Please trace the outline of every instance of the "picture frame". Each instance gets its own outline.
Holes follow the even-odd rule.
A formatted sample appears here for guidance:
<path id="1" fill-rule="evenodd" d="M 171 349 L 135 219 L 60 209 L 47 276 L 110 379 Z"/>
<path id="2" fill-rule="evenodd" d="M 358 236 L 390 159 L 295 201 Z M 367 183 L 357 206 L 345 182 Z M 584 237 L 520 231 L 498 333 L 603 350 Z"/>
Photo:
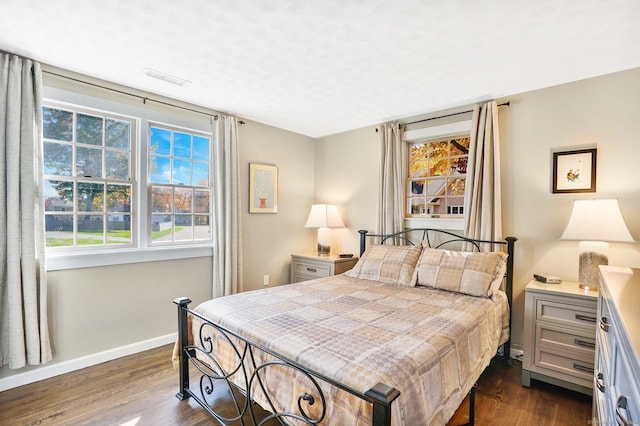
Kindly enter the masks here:
<path id="1" fill-rule="evenodd" d="M 553 193 L 581 193 L 596 192 L 596 179 L 597 149 L 593 148 L 591 149 L 585 149 L 557 152 L 553 152 Z"/>
<path id="2" fill-rule="evenodd" d="M 278 166 L 271 164 L 253 163 L 249 163 L 249 213 L 277 213 L 278 209 L 277 197 L 278 193 Z"/>

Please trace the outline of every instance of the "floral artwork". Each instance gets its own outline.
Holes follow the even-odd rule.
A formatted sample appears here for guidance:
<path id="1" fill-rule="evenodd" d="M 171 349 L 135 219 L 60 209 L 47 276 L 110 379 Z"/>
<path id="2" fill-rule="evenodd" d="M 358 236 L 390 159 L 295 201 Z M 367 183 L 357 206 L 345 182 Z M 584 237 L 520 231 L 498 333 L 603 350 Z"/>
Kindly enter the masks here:
<path id="1" fill-rule="evenodd" d="M 596 192 L 596 149 L 585 149 L 575 151 L 557 152 L 553 154 L 553 193 Z"/>
<path id="2" fill-rule="evenodd" d="M 278 171 L 277 166 L 264 164 L 250 163 L 249 174 L 249 213 L 277 213 L 277 175 Z"/>

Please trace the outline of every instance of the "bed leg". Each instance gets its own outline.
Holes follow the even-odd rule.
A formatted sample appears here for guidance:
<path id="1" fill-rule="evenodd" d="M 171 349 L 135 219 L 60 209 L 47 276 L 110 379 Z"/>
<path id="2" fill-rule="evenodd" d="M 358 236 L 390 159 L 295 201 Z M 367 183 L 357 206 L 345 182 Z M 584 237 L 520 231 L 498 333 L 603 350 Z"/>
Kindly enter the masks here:
<path id="1" fill-rule="evenodd" d="M 373 413 L 372 426 L 390 426 L 391 422 L 391 403 L 401 394 L 398 390 L 381 383 L 379 383 L 365 392 L 365 396 L 369 397 L 373 404 Z"/>
<path id="2" fill-rule="evenodd" d="M 475 393 L 478 386 L 477 382 L 472 387 L 470 391 L 469 404 L 469 426 L 474 426 L 475 420 Z"/>
<path id="3" fill-rule="evenodd" d="M 179 385 L 180 389 L 176 396 L 178 399 L 183 400 L 189 398 L 190 394 L 187 392 L 189 387 L 189 368 L 188 359 L 185 355 L 185 347 L 188 343 L 188 322 L 186 309 L 191 300 L 185 297 L 181 297 L 174 300 L 174 301 L 178 306 L 178 334 L 179 356 Z"/>

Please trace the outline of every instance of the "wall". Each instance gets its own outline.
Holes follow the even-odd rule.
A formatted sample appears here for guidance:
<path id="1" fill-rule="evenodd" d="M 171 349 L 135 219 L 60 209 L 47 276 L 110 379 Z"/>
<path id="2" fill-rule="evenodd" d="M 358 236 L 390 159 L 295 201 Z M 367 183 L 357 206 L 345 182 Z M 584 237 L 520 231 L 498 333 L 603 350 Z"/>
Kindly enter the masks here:
<path id="1" fill-rule="evenodd" d="M 254 122 L 249 121 L 239 127 L 241 187 L 242 195 L 243 258 L 244 291 L 263 288 L 263 275 L 269 275 L 270 286 L 290 283 L 290 254 L 314 250 L 315 234 L 312 229 L 305 229 L 304 225 L 311 205 L 314 201 L 314 139 Z M 278 210 L 277 214 L 248 214 L 248 171 L 250 162 L 274 164 L 278 166 Z"/>
<path id="2" fill-rule="evenodd" d="M 366 127 L 317 140 L 315 153 L 316 175 L 315 195 L 317 203 L 337 204 L 346 229 L 332 229 L 332 253 L 347 252 L 358 254 L 359 247 L 358 230 L 363 229 L 373 231 L 376 224 L 378 171 L 376 166 L 379 161 L 379 142 L 375 127 Z"/>
<path id="3" fill-rule="evenodd" d="M 638 140 L 640 133 L 640 68 L 516 95 L 498 101 L 511 101 L 511 107 L 501 107 L 499 111 L 503 194 L 503 234 L 518 237 L 515 265 L 515 282 L 512 338 L 516 348 L 521 345 L 523 338 L 524 287 L 535 271 L 557 274 L 566 280 L 576 281 L 578 273 L 578 242 L 558 240 L 569 217 L 573 200 L 580 198 L 618 198 L 629 229 L 636 240 L 640 241 L 640 183 L 637 170 L 640 151 Z M 378 161 L 377 136 L 373 126 L 319 139 L 316 148 L 316 197 L 341 204 L 344 216 L 350 219 L 340 244 L 351 251 L 357 248 L 357 229 L 375 227 L 377 165 Z M 560 148 L 569 150 L 592 145 L 598 147 L 597 192 L 588 194 L 551 194 L 552 152 Z M 611 243 L 610 264 L 640 267 L 640 244 Z"/>

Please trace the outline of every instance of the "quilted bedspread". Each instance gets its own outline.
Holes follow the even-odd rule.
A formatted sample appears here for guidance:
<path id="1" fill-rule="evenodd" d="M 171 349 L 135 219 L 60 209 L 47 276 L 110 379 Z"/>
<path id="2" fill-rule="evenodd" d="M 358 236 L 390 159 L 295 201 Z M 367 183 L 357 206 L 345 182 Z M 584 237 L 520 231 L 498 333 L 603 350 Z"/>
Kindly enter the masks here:
<path id="1" fill-rule="evenodd" d="M 402 394 L 393 404 L 392 425 L 444 425 L 461 403 L 508 335 L 508 307 L 504 293 L 499 292 L 489 299 L 423 287 L 406 287 L 339 275 L 326 278 L 243 293 L 207 301 L 194 309 L 201 315 L 323 375 L 330 377 L 359 392 L 364 392 L 379 382 L 397 388 Z M 323 425 L 371 425 L 371 406 L 340 389 L 323 384 L 321 388 L 328 400 Z M 298 395 L 312 387 L 304 375 L 281 368 L 267 369 L 267 386 L 278 407 L 296 407 Z M 235 354 L 223 338 L 213 342 L 219 362 L 229 370 L 234 363 Z M 194 341 L 200 341 L 198 319 L 194 318 Z M 322 403 L 307 408 L 312 415 L 317 415 Z M 268 407 L 266 400 L 259 395 L 253 395 L 260 404 Z M 259 362 L 270 358 L 263 353 Z"/>

